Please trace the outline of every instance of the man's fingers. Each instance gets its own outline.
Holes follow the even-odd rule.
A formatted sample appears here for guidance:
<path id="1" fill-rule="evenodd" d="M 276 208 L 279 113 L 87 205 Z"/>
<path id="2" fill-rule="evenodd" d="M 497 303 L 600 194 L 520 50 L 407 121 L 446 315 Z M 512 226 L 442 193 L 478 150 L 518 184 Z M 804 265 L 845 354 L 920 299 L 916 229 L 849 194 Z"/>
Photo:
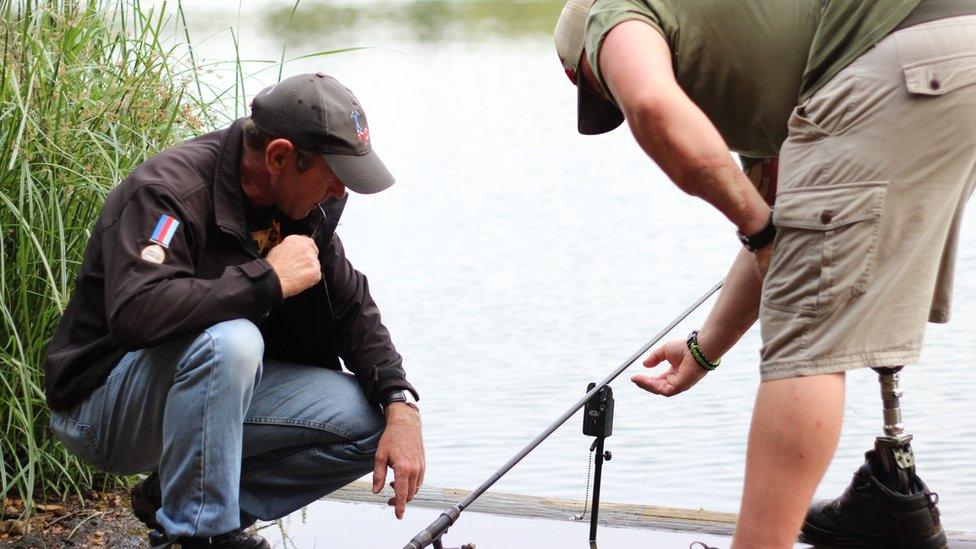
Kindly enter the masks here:
<path id="1" fill-rule="evenodd" d="M 426 466 L 425 461 L 422 461 L 421 464 L 417 482 L 416 485 L 416 492 L 414 495 L 415 497 L 417 492 L 418 494 L 423 484 Z"/>
<path id="2" fill-rule="evenodd" d="M 632 383 L 645 390 L 659 395 L 659 388 L 660 378 L 656 376 L 640 375 L 636 375 L 631 378 Z"/>
<path id="3" fill-rule="evenodd" d="M 405 509 L 409 487 L 408 476 L 404 470 L 395 468 L 394 471 L 395 478 L 394 483 L 395 499 L 395 515 L 397 519 L 402 519 Z"/>
<path id="4" fill-rule="evenodd" d="M 382 489 L 386 479 L 387 469 L 387 460 L 385 454 L 377 453 L 374 464 L 372 492 L 377 495 Z"/>
<path id="5" fill-rule="evenodd" d="M 661 363 L 665 358 L 665 347 L 662 345 L 653 351 L 643 363 L 644 367 L 650 368 L 654 367 Z"/>
<path id="6" fill-rule="evenodd" d="M 415 473 L 409 476 L 409 491 L 406 500 L 408 503 L 413 500 L 417 492 L 418 488 L 418 475 Z"/>
<path id="7" fill-rule="evenodd" d="M 667 374 L 659 376 L 635 375 L 630 380 L 639 387 L 651 393 L 666 396 L 672 396 L 673 389 L 667 380 Z"/>

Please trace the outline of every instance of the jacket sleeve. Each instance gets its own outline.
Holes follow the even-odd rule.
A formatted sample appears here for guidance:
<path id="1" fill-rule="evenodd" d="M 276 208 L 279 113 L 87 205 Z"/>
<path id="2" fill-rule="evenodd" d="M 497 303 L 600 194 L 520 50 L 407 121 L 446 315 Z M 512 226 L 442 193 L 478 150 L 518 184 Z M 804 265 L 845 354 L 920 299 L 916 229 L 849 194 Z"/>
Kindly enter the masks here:
<path id="1" fill-rule="evenodd" d="M 333 235 L 323 254 L 323 273 L 328 290 L 337 332 L 339 355 L 346 367 L 356 376 L 366 395 L 373 403 L 378 402 L 385 392 L 394 389 L 408 390 L 419 400 L 419 394 L 406 379 L 401 356 L 395 349 L 388 329 L 383 325 L 378 307 L 369 293 L 367 278 L 355 269 L 346 257 L 342 243 L 337 235 Z"/>
<path id="2" fill-rule="evenodd" d="M 219 322 L 245 317 L 256 322 L 282 299 L 280 283 L 268 262 L 261 259 L 225 268 L 219 278 L 207 279 L 195 277 L 194 252 L 196 243 L 194 221 L 162 186 L 149 184 L 135 191 L 122 208 L 119 217 L 110 225 L 103 228 L 103 262 L 105 270 L 105 302 L 110 333 L 118 346 L 126 350 L 145 348 L 205 329 Z M 179 222 L 169 239 L 154 243 L 151 239 L 159 220 L 165 215 Z"/>

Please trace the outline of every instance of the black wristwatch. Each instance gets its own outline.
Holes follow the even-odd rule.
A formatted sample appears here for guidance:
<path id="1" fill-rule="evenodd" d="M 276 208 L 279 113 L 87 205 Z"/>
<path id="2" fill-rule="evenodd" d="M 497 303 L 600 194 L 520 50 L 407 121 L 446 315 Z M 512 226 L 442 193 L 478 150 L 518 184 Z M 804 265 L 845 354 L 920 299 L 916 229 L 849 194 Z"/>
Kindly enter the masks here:
<path id="1" fill-rule="evenodd" d="M 770 210 L 769 218 L 765 227 L 757 233 L 748 236 L 743 234 L 739 231 L 736 233 L 739 240 L 749 251 L 754 253 L 764 248 L 773 242 L 776 233 L 776 229 L 773 220 L 773 210 Z"/>
<path id="2" fill-rule="evenodd" d="M 395 389 L 388 392 L 380 401 L 380 405 L 384 412 L 389 405 L 396 402 L 400 402 L 405 403 L 410 406 L 419 411 L 416 399 L 410 391 L 401 389 Z"/>

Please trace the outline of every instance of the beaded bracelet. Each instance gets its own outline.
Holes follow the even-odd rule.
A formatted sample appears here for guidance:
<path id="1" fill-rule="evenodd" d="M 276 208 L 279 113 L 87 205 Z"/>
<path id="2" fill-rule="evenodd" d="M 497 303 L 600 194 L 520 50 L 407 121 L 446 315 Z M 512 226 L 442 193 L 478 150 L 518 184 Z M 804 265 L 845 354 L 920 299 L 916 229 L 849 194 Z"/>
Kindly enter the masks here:
<path id="1" fill-rule="evenodd" d="M 701 367 L 707 371 L 712 371 L 720 365 L 722 359 L 719 359 L 713 362 L 707 359 L 703 354 L 698 343 L 698 330 L 696 330 L 691 332 L 687 340 L 688 348 L 695 360 Z"/>

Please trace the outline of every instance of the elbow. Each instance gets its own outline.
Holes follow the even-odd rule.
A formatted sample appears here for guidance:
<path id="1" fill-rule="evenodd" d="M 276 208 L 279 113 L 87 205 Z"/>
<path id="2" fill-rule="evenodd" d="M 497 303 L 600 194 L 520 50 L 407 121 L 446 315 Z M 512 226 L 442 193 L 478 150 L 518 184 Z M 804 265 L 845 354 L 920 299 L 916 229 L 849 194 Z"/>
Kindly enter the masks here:
<path id="1" fill-rule="evenodd" d="M 667 127 L 667 120 L 668 112 L 667 101 L 655 94 L 646 94 L 631 99 L 622 105 L 622 111 L 634 135 L 640 140 L 643 135 L 653 136 L 660 133 L 660 130 Z"/>
<path id="2" fill-rule="evenodd" d="M 681 190 L 689 194 L 694 194 L 694 186 L 689 177 L 690 163 L 686 157 L 686 152 L 680 141 L 681 123 L 674 110 L 676 108 L 665 99 L 648 94 L 624 106 L 624 114 L 634 138 L 645 152 Z"/>
<path id="3" fill-rule="evenodd" d="M 692 196 L 703 197 L 709 193 L 719 171 L 723 171 L 731 166 L 738 170 L 721 138 L 710 123 L 693 104 L 682 98 L 663 93 L 645 93 L 625 105 L 624 112 L 635 138 L 644 150 L 676 185 L 682 191 Z"/>
<path id="4" fill-rule="evenodd" d="M 146 341 L 145 334 L 141 331 L 136 323 L 132 322 L 121 311 L 117 311 L 109 316 L 108 323 L 109 334 L 117 346 L 124 351 L 129 352 L 144 348 L 148 346 Z"/>
<path id="5" fill-rule="evenodd" d="M 118 348 L 127 352 L 130 352 L 141 348 L 138 343 L 138 339 L 132 330 L 123 328 L 118 325 L 110 325 L 109 331 L 112 338 Z"/>

